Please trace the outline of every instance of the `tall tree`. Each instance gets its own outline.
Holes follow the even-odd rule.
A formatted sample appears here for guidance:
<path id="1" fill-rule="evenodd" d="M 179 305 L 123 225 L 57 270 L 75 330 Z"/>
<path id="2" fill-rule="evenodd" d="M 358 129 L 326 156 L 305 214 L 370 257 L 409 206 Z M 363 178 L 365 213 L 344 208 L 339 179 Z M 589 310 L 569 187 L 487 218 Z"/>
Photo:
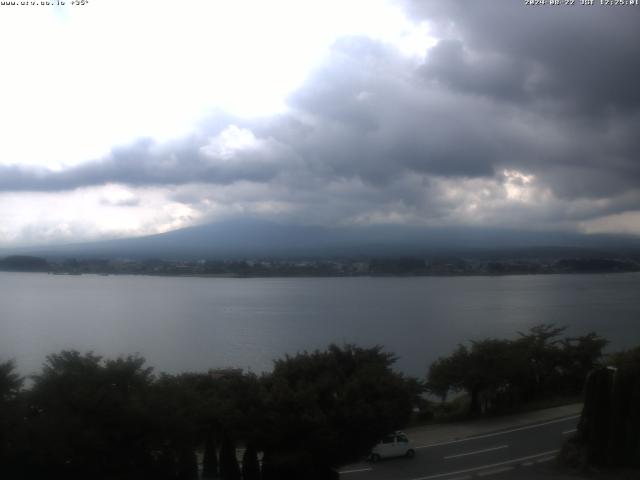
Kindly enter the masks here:
<path id="1" fill-rule="evenodd" d="M 246 447 L 245 451 L 243 455 L 242 464 L 242 476 L 243 480 L 260 480 L 260 467 L 255 446 L 250 442 Z"/>
<path id="2" fill-rule="evenodd" d="M 15 398 L 20 391 L 24 380 L 15 370 L 15 361 L 11 360 L 0 363 L 0 402 L 6 402 Z"/>
<path id="3" fill-rule="evenodd" d="M 210 430 L 206 435 L 205 446 L 204 444 L 203 467 L 202 475 L 203 479 L 212 479 L 217 478 L 219 474 L 218 469 L 218 461 L 217 446 L 214 435 Z"/>
<path id="4" fill-rule="evenodd" d="M 63 475 L 71 478 L 89 476 L 98 478 L 117 473 L 142 471 L 149 467 L 152 422 L 146 411 L 148 388 L 152 380 L 151 369 L 144 367 L 144 359 L 137 357 L 128 357 L 104 363 L 102 358 L 91 353 L 82 354 L 76 351 L 65 351 L 48 356 L 41 373 L 34 377 L 34 384 L 27 398 L 30 409 L 29 425 L 32 432 L 32 463 L 35 468 L 41 467 L 55 474 Z"/>
<path id="5" fill-rule="evenodd" d="M 0 462 L 6 475 L 18 477 L 21 472 L 19 457 L 21 451 L 24 447 L 23 441 L 24 427 L 20 410 L 19 396 L 23 383 L 23 378 L 18 375 L 15 370 L 15 362 L 11 360 L 0 363 Z"/>
<path id="6" fill-rule="evenodd" d="M 517 339 L 488 339 L 472 341 L 470 347 L 459 345 L 450 356 L 440 358 L 431 365 L 427 377 L 427 389 L 444 399 L 450 391 L 466 391 L 470 400 L 470 414 L 476 415 L 490 410 L 499 410 L 515 406 L 519 403 L 550 395 L 576 394 L 580 392 L 587 374 L 600 360 L 606 341 L 594 333 L 574 338 L 558 338 L 565 329 L 551 325 L 536 325 L 526 333 L 520 333 Z"/>
<path id="7" fill-rule="evenodd" d="M 223 480 L 240 480 L 241 477 L 240 470 L 236 454 L 236 447 L 235 442 L 230 434 L 225 434 L 223 438 L 220 454 L 220 475 Z"/>
<path id="8" fill-rule="evenodd" d="M 525 400 L 529 400 L 541 395 L 547 394 L 559 388 L 560 367 L 563 361 L 563 357 L 559 345 L 561 341 L 559 337 L 567 327 L 557 327 L 553 324 L 541 324 L 531 328 L 528 333 L 519 332 L 520 337 L 515 343 L 526 358 L 526 363 L 519 377 L 519 383 Z"/>
<path id="9" fill-rule="evenodd" d="M 310 478 L 320 472 L 361 457 L 385 434 L 401 427 L 408 422 L 417 395 L 415 383 L 410 382 L 391 368 L 396 359 L 393 355 L 383 352 L 381 346 L 367 349 L 347 345 L 340 347 L 332 344 L 326 351 L 305 352 L 276 361 L 271 375 L 264 379 L 267 396 L 267 426 L 270 436 L 265 444 L 265 457 L 262 462 L 266 470 L 287 469 L 294 478 Z"/>
<path id="10" fill-rule="evenodd" d="M 608 341 L 598 335 L 594 332 L 591 332 L 586 335 L 575 337 L 562 339 L 559 345 L 561 349 L 560 372 L 561 389 L 570 395 L 581 391 L 583 387 L 585 380 L 590 371 L 600 365 L 603 354 L 602 352 Z"/>

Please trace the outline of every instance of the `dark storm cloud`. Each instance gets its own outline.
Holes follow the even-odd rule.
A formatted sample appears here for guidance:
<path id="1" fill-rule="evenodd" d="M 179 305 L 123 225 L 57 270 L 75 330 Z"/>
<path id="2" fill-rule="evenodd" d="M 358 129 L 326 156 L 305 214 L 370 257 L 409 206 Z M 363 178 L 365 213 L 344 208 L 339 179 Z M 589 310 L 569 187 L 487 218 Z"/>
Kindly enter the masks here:
<path id="1" fill-rule="evenodd" d="M 458 37 L 470 50 L 481 56 L 500 59 L 501 64 L 495 66 L 509 70 L 506 75 L 512 75 L 528 63 L 530 68 L 539 67 L 539 78 L 524 78 L 531 81 L 527 87 L 532 94 L 561 100 L 570 98 L 576 108 L 601 110 L 611 107 L 626 110 L 640 108 L 640 92 L 636 84 L 640 74 L 640 64 L 635 60 L 638 56 L 640 9 L 635 7 L 579 6 L 559 6 L 529 7 L 518 1 L 500 0 L 489 2 L 471 2 L 454 0 L 445 2 L 407 1 L 410 11 L 420 18 L 438 22 L 441 35 Z M 468 72 L 472 78 L 477 72 L 469 67 Z M 439 72 L 445 79 L 450 72 L 444 70 Z"/>
<path id="2" fill-rule="evenodd" d="M 442 83 L 460 91 L 481 94 L 502 100 L 522 100 L 531 95 L 527 88 L 527 78 L 533 74 L 534 67 L 521 59 L 508 58 L 503 55 L 492 53 L 479 58 L 471 58 L 471 54 L 466 50 L 462 41 L 455 39 L 443 39 L 429 53 L 428 60 L 421 70 L 425 78 Z"/>
<path id="3" fill-rule="evenodd" d="M 427 82 L 434 82 L 462 95 L 477 95 L 512 108 L 538 120 L 528 122 L 528 128 L 539 137 L 540 147 L 513 152 L 515 157 L 522 155 L 524 162 L 514 158 L 513 163 L 536 173 L 553 187 L 559 197 L 605 197 L 638 187 L 640 183 L 640 95 L 638 84 L 640 77 L 640 9 L 634 7 L 576 6 L 527 7 L 521 2 L 506 1 L 486 2 L 415 2 L 406 3 L 414 16 L 434 23 L 443 40 L 426 55 L 421 73 Z M 550 140 L 555 147 L 549 150 L 543 145 Z M 556 136 L 565 139 L 556 143 Z"/>
<path id="4" fill-rule="evenodd" d="M 200 144 L 191 140 L 169 145 L 158 145 L 150 140 L 140 141 L 132 145 L 115 149 L 110 155 L 103 159 L 60 170 L 51 170 L 40 167 L 12 166 L 0 166 L 0 190 L 9 191 L 61 191 L 110 183 L 119 183 L 135 186 L 158 185 L 174 185 L 197 182 L 207 182 L 219 184 L 229 184 L 241 179 L 259 182 L 266 182 L 273 178 L 279 169 L 271 157 L 272 153 L 261 151 L 245 153 L 239 152 L 233 161 L 218 161 L 202 153 Z"/>
<path id="5" fill-rule="evenodd" d="M 476 117 L 476 112 L 457 110 L 456 99 L 423 90 L 414 78 L 404 78 L 410 67 L 402 62 L 395 51 L 364 38 L 342 39 L 334 48 L 331 60 L 324 69 L 310 79 L 304 87 L 292 97 L 291 104 L 298 110 L 313 116 L 315 127 L 298 146 L 304 159 L 312 159 L 338 176 L 358 176 L 374 183 L 381 183 L 408 170 L 417 172 L 450 175 L 489 175 L 492 171 L 487 159 L 496 156 L 499 147 Z M 456 139 L 461 133 L 475 140 L 474 153 L 468 151 Z M 461 104 L 473 110 L 472 100 Z"/>
<path id="6" fill-rule="evenodd" d="M 511 221 L 562 222 L 637 209 L 640 196 L 640 33 L 640 8 L 565 6 L 524 7 L 523 2 L 416 1 L 404 3 L 415 21 L 428 20 L 440 41 L 417 63 L 402 56 L 391 46 L 362 37 L 338 39 L 325 63 L 312 73 L 303 86 L 288 99 L 289 111 L 279 116 L 248 121 L 217 116 L 200 128 L 208 133 L 165 145 L 144 141 L 116 150 L 101 160 L 58 171 L 0 166 L 0 190 L 67 190 L 90 185 L 121 182 L 132 186 L 202 184 L 229 186 L 246 182 L 263 185 L 263 199 L 298 206 L 298 215 L 315 221 L 397 214 L 410 220 L 451 217 L 474 202 L 495 210 Z M 506 206 L 504 185 L 515 179 L 504 174 L 510 170 L 535 175 L 536 188 L 526 202 Z M 246 144 L 228 153 L 221 143 L 230 125 Z M 226 193 L 225 202 L 259 201 L 248 190 L 239 188 L 235 194 Z M 178 196 L 194 204 L 201 194 L 197 189 Z M 545 187 L 553 193 L 551 201 L 545 194 Z"/>
<path id="7" fill-rule="evenodd" d="M 325 65 L 309 78 L 308 82 L 290 98 L 291 112 L 282 116 L 253 122 L 236 120 L 236 124 L 255 133 L 258 145 L 254 148 L 237 152 L 231 160 L 201 153 L 208 138 L 194 137 L 169 145 L 157 145 L 148 140 L 115 150 L 107 158 L 59 171 L 6 167 L 0 174 L 0 190 L 63 190 L 112 182 L 133 185 L 172 185 L 196 182 L 227 184 L 239 181 L 268 182 L 278 176 L 288 178 L 292 188 L 303 186 L 315 177 L 322 181 L 357 178 L 379 186 L 410 172 L 451 176 L 492 176 L 494 164 L 529 138 L 512 134 L 508 119 L 497 119 L 494 125 L 483 121 L 487 116 L 498 117 L 499 112 L 492 104 L 473 98 L 459 98 L 446 92 L 426 90 L 420 79 L 414 75 L 415 67 L 391 48 L 368 39 L 356 37 L 343 39 L 337 43 Z M 209 129 L 208 137 L 215 137 L 225 130 L 216 124 L 214 130 Z"/>

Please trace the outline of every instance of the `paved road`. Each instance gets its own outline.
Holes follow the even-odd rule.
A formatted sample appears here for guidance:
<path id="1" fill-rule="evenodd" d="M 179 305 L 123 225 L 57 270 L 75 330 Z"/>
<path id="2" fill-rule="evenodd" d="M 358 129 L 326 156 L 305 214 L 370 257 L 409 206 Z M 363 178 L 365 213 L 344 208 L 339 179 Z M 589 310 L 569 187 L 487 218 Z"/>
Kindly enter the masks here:
<path id="1" fill-rule="evenodd" d="M 341 480 L 469 480 L 475 478 L 482 478 L 500 475 L 499 479 L 508 478 L 520 478 L 528 473 L 525 469 L 553 461 L 564 440 L 575 431 L 579 416 L 574 414 L 529 425 L 519 426 L 500 431 L 456 440 L 425 444 L 414 442 L 416 446 L 416 456 L 412 459 L 399 458 L 380 461 L 374 464 L 368 463 L 354 464 L 341 469 Z"/>

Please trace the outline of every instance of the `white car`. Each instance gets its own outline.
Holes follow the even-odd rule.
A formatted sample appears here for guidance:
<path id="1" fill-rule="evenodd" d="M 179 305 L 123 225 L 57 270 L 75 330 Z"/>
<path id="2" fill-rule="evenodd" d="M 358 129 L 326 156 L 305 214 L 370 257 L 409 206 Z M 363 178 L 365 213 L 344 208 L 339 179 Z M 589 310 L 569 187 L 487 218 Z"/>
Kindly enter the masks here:
<path id="1" fill-rule="evenodd" d="M 398 431 L 392 434 L 386 436 L 375 446 L 373 448 L 369 456 L 369 459 L 374 462 L 384 458 L 405 456 L 404 457 L 412 458 L 415 454 L 415 450 L 412 444 L 404 433 Z"/>

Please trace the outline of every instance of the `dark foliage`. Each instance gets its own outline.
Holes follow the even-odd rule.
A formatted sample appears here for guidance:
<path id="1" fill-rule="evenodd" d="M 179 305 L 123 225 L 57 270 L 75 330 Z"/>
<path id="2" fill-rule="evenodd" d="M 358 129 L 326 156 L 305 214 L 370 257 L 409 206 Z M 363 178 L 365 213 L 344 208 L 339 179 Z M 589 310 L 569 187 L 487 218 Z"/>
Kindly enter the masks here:
<path id="1" fill-rule="evenodd" d="M 30 387 L 25 390 L 12 362 L 0 363 L 0 455 L 3 477 L 26 479 L 54 478 L 106 480 L 194 480 L 198 476 L 196 451 L 203 452 L 203 478 L 241 479 L 241 473 L 236 457 L 236 445 L 245 447 L 242 470 L 245 479 L 336 479 L 335 467 L 362 458 L 383 435 L 406 425 L 423 389 L 422 383 L 393 371 L 395 357 L 380 347 L 366 348 L 330 345 L 326 350 L 302 353 L 275 361 L 273 372 L 259 377 L 233 369 L 155 376 L 142 358 L 135 356 L 107 360 L 91 353 L 65 351 L 49 356 Z M 547 326 L 537 328 L 515 340 L 490 339 L 459 347 L 452 355 L 433 364 L 429 376 L 431 390 L 444 396 L 450 389 L 467 390 L 474 399 L 474 412 L 502 408 L 538 392 L 551 392 L 577 383 L 599 357 L 604 341 L 594 334 L 574 339 L 557 340 L 562 330 Z M 612 420 L 620 424 L 620 443 L 616 444 L 626 459 L 639 452 L 633 442 L 640 429 L 624 425 L 622 418 L 638 419 L 633 404 L 618 399 L 629 396 L 638 402 L 637 370 L 618 370 L 625 382 L 615 383 L 612 390 L 622 392 L 611 401 L 620 414 Z M 258 451 L 263 453 L 260 473 Z"/>
<path id="2" fill-rule="evenodd" d="M 242 469 L 246 480 L 261 478 L 257 450 L 265 451 L 263 478 L 335 478 L 332 467 L 362 456 L 381 436 L 407 423 L 421 385 L 391 370 L 395 358 L 378 347 L 369 349 L 331 345 L 328 350 L 301 354 L 276 361 L 273 372 L 260 378 L 237 370 L 213 370 L 205 374 L 193 373 L 154 376 L 142 358 L 136 356 L 109 360 L 93 354 L 65 351 L 49 356 L 29 390 L 24 390 L 11 362 L 0 365 L 0 420 L 3 426 L 0 438 L 3 472 L 27 480 L 52 476 L 56 478 L 108 480 L 118 479 L 195 480 L 198 476 L 196 451 L 204 449 L 203 477 L 239 480 L 242 476 L 236 456 L 236 443 L 246 446 Z M 219 462 L 215 446 L 220 441 Z"/>
<path id="3" fill-rule="evenodd" d="M 243 480 L 260 480 L 260 467 L 257 455 L 257 451 L 255 447 L 251 442 L 247 446 L 243 455 L 242 464 L 242 476 Z"/>
<path id="4" fill-rule="evenodd" d="M 611 356 L 611 366 L 602 367 L 591 372 L 586 383 L 585 402 L 575 441 L 586 451 L 586 459 L 590 464 L 598 466 L 640 467 L 640 413 L 638 407 L 640 403 L 640 347 Z"/>
<path id="5" fill-rule="evenodd" d="M 99 479 L 126 472 L 144 471 L 152 461 L 149 454 L 153 439 L 149 435 L 153 420 L 147 416 L 145 406 L 148 401 L 148 388 L 152 380 L 150 369 L 144 367 L 144 360 L 138 357 L 130 357 L 104 362 L 101 358 L 90 353 L 82 355 L 77 352 L 64 351 L 59 354 L 48 356 L 41 375 L 34 377 L 34 384 L 26 398 L 30 414 L 27 427 L 30 431 L 32 456 L 31 463 L 35 470 L 59 472 L 72 478 L 88 475 Z"/>
<path id="6" fill-rule="evenodd" d="M 194 450 L 187 445 L 185 445 L 180 452 L 179 459 L 178 471 L 177 480 L 198 480 L 198 471 L 197 458 Z"/>
<path id="7" fill-rule="evenodd" d="M 363 349 L 348 344 L 342 348 L 332 344 L 326 351 L 305 352 L 276 362 L 272 374 L 266 382 L 268 404 L 266 411 L 269 429 L 272 433 L 265 447 L 267 468 L 277 468 L 280 464 L 296 465 L 299 475 L 307 475 L 357 459 L 367 453 L 373 444 L 386 433 L 401 427 L 407 423 L 419 392 L 418 383 L 409 381 L 391 369 L 395 358 L 378 347 Z"/>
<path id="8" fill-rule="evenodd" d="M 218 477 L 218 460 L 217 447 L 213 433 L 208 433 L 205 440 L 203 460 L 203 468 L 202 475 L 203 479 L 213 479 Z"/>
<path id="9" fill-rule="evenodd" d="M 607 464 L 608 446 L 610 439 L 609 431 L 611 427 L 613 372 L 607 368 L 600 368 L 592 371 L 587 380 L 585 388 L 585 403 L 578 429 L 578 436 L 585 441 L 588 446 L 587 451 L 587 457 L 590 462 L 600 465 Z"/>
<path id="10" fill-rule="evenodd" d="M 0 364 L 0 401 L 4 404 L 17 396 L 22 386 L 23 380 L 15 371 L 15 361 L 7 361 Z"/>
<path id="11" fill-rule="evenodd" d="M 23 427 L 21 419 L 23 415 L 22 408 L 19 396 L 21 392 L 23 380 L 15 371 L 15 365 L 13 361 L 0 363 L 0 463 L 5 471 L 14 475 L 21 473 L 21 448 L 24 442 L 24 438 L 20 438 L 24 433 Z"/>
<path id="12" fill-rule="evenodd" d="M 487 412 L 504 411 L 529 401 L 560 395 L 575 395 L 580 393 L 587 374 L 599 361 L 607 341 L 594 333 L 574 338 L 558 338 L 565 330 L 552 325 L 533 326 L 528 333 L 520 333 L 516 340 L 492 339 L 472 341 L 470 347 L 461 344 L 450 356 L 438 359 L 429 369 L 427 387 L 434 394 L 444 399 L 450 391 L 466 391 L 470 398 L 470 414 L 475 415 Z"/>
<path id="13" fill-rule="evenodd" d="M 241 476 L 240 469 L 236 455 L 236 445 L 230 435 L 225 435 L 223 439 L 220 454 L 220 477 L 224 480 L 240 480 Z"/>
<path id="14" fill-rule="evenodd" d="M 407 275 L 424 274 L 426 271 L 426 265 L 424 259 L 410 258 L 394 258 L 392 259 L 387 258 L 383 259 L 375 259 L 370 261 L 370 272 L 374 274 L 387 275 Z"/>
<path id="15" fill-rule="evenodd" d="M 555 266 L 557 270 L 570 272 L 581 273 L 604 272 L 631 272 L 638 271 L 638 267 L 637 263 L 626 260 L 621 260 L 605 258 L 579 258 L 577 259 L 564 259 L 556 262 Z"/>
<path id="16" fill-rule="evenodd" d="M 0 260 L 0 270 L 8 271 L 37 272 L 47 272 L 50 268 L 48 263 L 44 258 L 22 255 L 17 255 L 15 256 L 10 256 Z"/>

